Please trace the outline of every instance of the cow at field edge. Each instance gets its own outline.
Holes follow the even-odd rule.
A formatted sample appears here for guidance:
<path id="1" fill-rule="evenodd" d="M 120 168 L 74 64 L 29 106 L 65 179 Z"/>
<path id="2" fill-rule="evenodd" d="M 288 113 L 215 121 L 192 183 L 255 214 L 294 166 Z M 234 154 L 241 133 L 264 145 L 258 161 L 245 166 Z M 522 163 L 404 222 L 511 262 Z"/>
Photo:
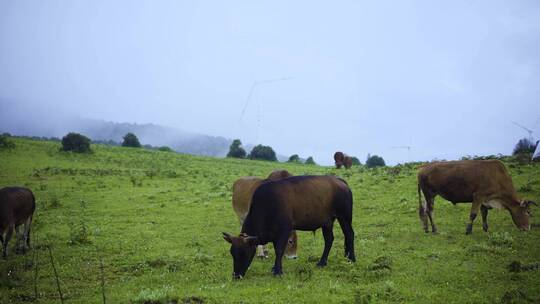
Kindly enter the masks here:
<path id="1" fill-rule="evenodd" d="M 16 233 L 16 252 L 26 253 L 26 249 L 30 248 L 30 228 L 34 211 L 35 211 L 35 199 L 33 194 L 29 189 L 20 187 L 6 187 L 1 189 L 0 190 L 0 241 L 3 246 L 3 258 L 7 258 L 8 248 L 8 243 L 12 236 L 14 229 Z M 21 234 L 20 229 L 22 224 L 24 224 L 24 230 Z"/>
<path id="2" fill-rule="evenodd" d="M 338 170 L 339 169 L 343 166 L 344 155 L 345 154 L 339 151 L 337 153 L 336 151 L 334 155 L 335 165 Z"/>
<path id="3" fill-rule="evenodd" d="M 473 223 L 479 212 L 481 211 L 484 231 L 488 231 L 487 217 L 489 209 L 494 208 L 505 209 L 509 211 L 515 225 L 522 230 L 529 230 L 529 206 L 537 203 L 527 200 L 519 200 L 510 176 L 504 164 L 497 160 L 467 160 L 465 161 L 453 161 L 432 163 L 420 167 L 418 174 L 419 213 L 425 232 L 428 232 L 428 217 L 431 224 L 433 233 L 437 231 L 433 218 L 434 199 L 436 194 L 453 203 L 472 202 L 470 214 L 470 222 L 466 228 L 466 234 L 471 234 Z M 421 191 L 425 199 L 425 204 L 421 198 Z"/>
<path id="4" fill-rule="evenodd" d="M 255 191 L 265 180 L 255 177 L 244 177 L 235 181 L 233 185 L 233 193 L 232 202 L 234 211 L 242 224 L 249 211 L 252 196 Z M 291 233 L 285 252 L 286 258 L 297 259 L 297 235 L 294 229 Z M 267 177 L 267 180 L 273 181 L 293 176 L 286 170 L 275 170 Z M 257 252 L 257 256 L 263 258 L 268 257 L 268 251 L 265 246 L 258 246 Z"/>
<path id="5" fill-rule="evenodd" d="M 233 236 L 227 233 L 223 233 L 224 239 L 231 244 L 230 252 L 233 258 L 233 278 L 242 278 L 245 274 L 251 263 L 255 254 L 256 246 L 272 242 L 275 250 L 275 261 L 272 271 L 274 275 L 282 275 L 282 259 L 289 236 L 292 230 L 314 231 L 322 227 L 325 244 L 323 253 L 317 265 L 324 267 L 327 263 L 328 255 L 334 239 L 333 232 L 333 222 L 337 218 L 345 238 L 345 256 L 351 261 L 355 262 L 354 243 L 354 232 L 352 226 L 352 215 L 353 203 L 352 192 L 344 180 L 331 176 L 295 176 L 280 180 L 263 183 L 256 189 L 253 195 L 250 210 L 244 222 L 239 236 Z"/>

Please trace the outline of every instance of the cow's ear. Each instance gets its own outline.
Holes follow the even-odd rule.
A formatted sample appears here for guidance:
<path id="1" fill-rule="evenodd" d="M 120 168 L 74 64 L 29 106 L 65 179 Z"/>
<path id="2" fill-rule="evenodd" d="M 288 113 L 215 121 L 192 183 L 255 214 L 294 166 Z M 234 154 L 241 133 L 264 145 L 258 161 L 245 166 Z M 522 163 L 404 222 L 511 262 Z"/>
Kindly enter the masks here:
<path id="1" fill-rule="evenodd" d="M 248 244 L 252 246 L 259 245 L 259 240 L 257 236 L 248 236 L 243 238 L 244 243 Z"/>
<path id="2" fill-rule="evenodd" d="M 232 244 L 232 236 L 229 234 L 225 232 L 222 232 L 223 236 L 223 239 L 228 242 Z"/>

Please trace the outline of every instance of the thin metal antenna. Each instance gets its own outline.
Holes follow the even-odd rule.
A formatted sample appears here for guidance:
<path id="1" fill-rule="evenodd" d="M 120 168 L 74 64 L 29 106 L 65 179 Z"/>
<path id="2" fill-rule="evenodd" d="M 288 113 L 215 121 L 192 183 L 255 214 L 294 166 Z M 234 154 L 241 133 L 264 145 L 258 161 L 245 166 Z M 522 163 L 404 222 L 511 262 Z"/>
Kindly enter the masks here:
<path id="1" fill-rule="evenodd" d="M 529 137 L 529 141 L 532 142 L 533 140 L 532 136 L 533 130 L 532 130 L 521 125 L 516 122 L 512 121 L 511 121 L 512 123 L 528 132 Z"/>
<path id="2" fill-rule="evenodd" d="M 408 162 L 411 162 L 411 157 L 410 152 L 412 147 L 410 146 L 393 146 L 389 148 L 394 149 L 407 149 L 408 158 Z"/>
<path id="3" fill-rule="evenodd" d="M 242 110 L 239 121 L 241 122 L 244 116 L 246 110 L 253 96 L 255 90 L 257 86 L 265 84 L 268 84 L 276 82 L 284 81 L 289 80 L 294 78 L 292 77 L 281 77 L 283 78 L 278 78 L 265 80 L 261 81 L 254 81 L 250 88 L 249 92 L 246 99 L 245 104 Z M 261 120 L 261 112 L 260 108 L 261 106 L 259 101 L 257 104 L 256 122 L 257 120 L 256 133 L 256 142 L 260 141 L 259 140 L 259 132 Z"/>

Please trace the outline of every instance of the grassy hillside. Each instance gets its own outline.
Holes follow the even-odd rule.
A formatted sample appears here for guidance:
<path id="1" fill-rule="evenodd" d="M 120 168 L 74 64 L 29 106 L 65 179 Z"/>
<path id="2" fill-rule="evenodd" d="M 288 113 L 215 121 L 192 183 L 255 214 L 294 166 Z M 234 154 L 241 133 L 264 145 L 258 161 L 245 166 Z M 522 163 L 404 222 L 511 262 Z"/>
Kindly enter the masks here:
<path id="1" fill-rule="evenodd" d="M 156 299 L 169 299 L 192 303 L 299 303 L 303 302 L 372 303 L 412 302 L 417 303 L 449 303 L 540 302 L 540 270 L 510 272 L 506 267 L 516 261 L 525 264 L 540 263 L 540 210 L 534 209 L 533 229 L 527 233 L 516 230 L 507 211 L 490 211 L 489 219 L 491 232 L 485 234 L 481 228 L 481 219 L 477 219 L 473 235 L 464 235 L 470 204 L 453 205 L 437 197 L 434 215 L 440 234 L 424 234 L 417 214 L 416 170 L 412 168 L 366 170 L 357 168 L 348 171 L 316 166 L 199 157 L 163 152 L 96 145 L 92 154 L 82 155 L 58 152 L 58 143 L 15 139 L 16 149 L 0 151 L 0 186 L 23 185 L 34 190 L 38 204 L 33 229 L 34 249 L 24 256 L 10 255 L 7 261 L 0 261 L 0 303 L 59 303 L 54 275 L 47 247 L 51 248 L 66 303 L 98 303 L 102 302 L 100 258 L 103 263 L 107 303 L 125 303 Z M 265 176 L 276 168 L 284 168 L 295 174 L 336 174 L 346 179 L 352 188 L 354 199 L 354 227 L 356 234 L 357 263 L 349 264 L 343 256 L 343 238 L 339 225 L 335 225 L 335 242 L 326 268 L 317 268 L 315 264 L 322 253 L 323 241 L 321 233 L 299 232 L 299 260 L 284 260 L 284 276 L 271 276 L 272 259 L 254 261 L 244 280 L 231 281 L 232 263 L 228 244 L 221 237 L 221 231 L 237 234 L 240 228 L 231 206 L 231 184 L 239 177 L 248 175 Z M 509 164 L 509 168 L 516 187 L 524 197 L 540 201 L 540 165 L 524 166 Z M 34 300 L 34 277 L 37 265 L 38 300 Z"/>

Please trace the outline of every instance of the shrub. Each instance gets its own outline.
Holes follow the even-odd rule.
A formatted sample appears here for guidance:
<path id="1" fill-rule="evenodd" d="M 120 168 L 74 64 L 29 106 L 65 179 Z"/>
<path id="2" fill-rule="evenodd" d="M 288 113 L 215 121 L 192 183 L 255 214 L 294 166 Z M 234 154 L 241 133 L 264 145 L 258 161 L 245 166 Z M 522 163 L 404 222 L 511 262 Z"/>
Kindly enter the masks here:
<path id="1" fill-rule="evenodd" d="M 270 146 L 264 146 L 259 144 L 253 148 L 248 157 L 250 159 L 266 160 L 271 161 L 277 161 L 276 153 L 274 151 Z"/>
<path id="2" fill-rule="evenodd" d="M 162 146 L 158 148 L 159 151 L 168 152 L 173 152 L 173 151 L 170 147 L 166 146 Z"/>
<path id="3" fill-rule="evenodd" d="M 71 132 L 62 138 L 62 146 L 61 150 L 66 151 L 70 151 L 78 153 L 86 153 L 91 151 L 90 146 L 90 139 L 87 137 L 78 133 Z"/>
<path id="4" fill-rule="evenodd" d="M 527 154 L 534 153 L 536 146 L 533 142 L 526 138 L 523 138 L 518 141 L 513 150 L 513 155 L 522 154 Z"/>
<path id="5" fill-rule="evenodd" d="M 383 158 L 379 156 L 375 155 L 372 156 L 368 154 L 368 156 L 366 162 L 366 166 L 369 168 L 380 167 L 385 166 L 385 162 Z"/>
<path id="6" fill-rule="evenodd" d="M 352 156 L 351 155 L 352 165 L 359 166 L 361 165 L 361 163 L 357 157 Z"/>
<path id="7" fill-rule="evenodd" d="M 136 135 L 130 132 L 123 137 L 123 139 L 122 146 L 127 147 L 131 147 L 140 148 L 141 146 L 139 140 Z"/>
<path id="8" fill-rule="evenodd" d="M 11 136 L 7 133 L 4 133 L 4 134 L 0 136 L 0 149 L 11 149 L 15 148 L 15 144 L 9 137 Z"/>
<path id="9" fill-rule="evenodd" d="M 305 164 L 310 165 L 316 165 L 316 164 L 312 156 L 310 156 L 306 159 Z"/>
<path id="10" fill-rule="evenodd" d="M 287 162 L 292 163 L 301 163 L 300 158 L 298 154 L 294 154 L 290 156 Z"/>
<path id="11" fill-rule="evenodd" d="M 241 146 L 242 144 L 240 140 L 239 139 L 235 139 L 230 146 L 229 153 L 228 151 L 227 157 L 238 158 L 245 158 L 246 156 L 246 152 Z"/>

